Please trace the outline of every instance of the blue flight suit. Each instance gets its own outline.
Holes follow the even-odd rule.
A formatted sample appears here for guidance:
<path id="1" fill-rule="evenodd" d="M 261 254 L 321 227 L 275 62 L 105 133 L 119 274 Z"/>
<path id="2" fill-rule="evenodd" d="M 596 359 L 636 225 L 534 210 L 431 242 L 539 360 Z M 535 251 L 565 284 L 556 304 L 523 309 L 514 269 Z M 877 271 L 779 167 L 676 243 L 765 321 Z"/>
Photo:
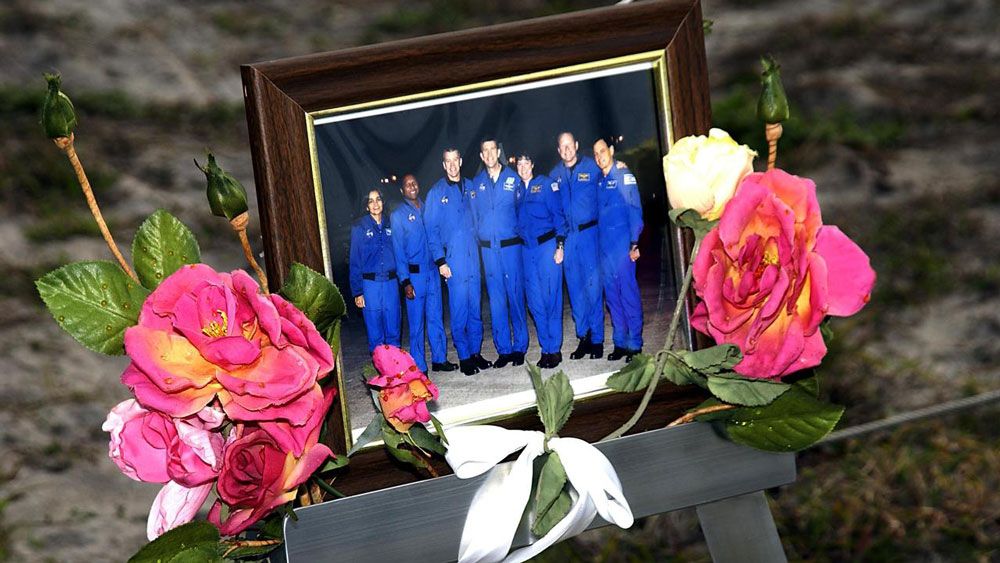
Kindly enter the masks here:
<path id="1" fill-rule="evenodd" d="M 592 158 L 580 155 L 575 165 L 570 168 L 560 161 L 549 175 L 559 184 L 562 203 L 568 226 L 565 248 L 565 276 L 577 337 L 583 339 L 590 331 L 592 344 L 604 344 L 604 309 L 600 271 L 598 267 L 598 238 L 597 219 L 598 204 L 597 185 L 603 173 Z"/>
<path id="2" fill-rule="evenodd" d="M 446 337 L 442 318 L 443 312 L 441 283 L 438 268 L 431 259 L 423 217 L 424 206 L 417 207 L 405 199 L 390 216 L 390 224 L 394 226 L 393 246 L 400 286 L 411 285 L 415 294 L 413 299 L 404 298 L 407 313 L 409 333 L 409 350 L 418 368 L 427 373 L 424 326 L 426 321 L 427 338 L 430 342 L 432 363 L 442 363 L 446 361 Z"/>
<path id="3" fill-rule="evenodd" d="M 467 179 L 461 179 L 461 184 L 449 181 L 446 176 L 432 186 L 425 201 L 424 220 L 430 254 L 434 264 L 439 267 L 447 262 L 453 276 L 447 280 L 451 332 L 453 341 L 460 360 L 465 360 L 481 352 L 483 332 L 481 316 L 481 275 L 472 214 L 465 194 L 471 191 L 471 182 Z"/>
<path id="4" fill-rule="evenodd" d="M 365 215 L 354 224 L 351 233 L 349 272 L 352 296 L 364 295 L 365 306 L 362 310 L 365 322 L 370 352 L 379 344 L 400 345 L 400 324 L 401 318 L 396 268 L 392 245 L 392 229 L 384 217 L 380 225 L 369 215 Z"/>
<path id="5" fill-rule="evenodd" d="M 472 181 L 473 189 L 468 195 L 475 222 L 478 241 L 482 255 L 490 304 L 493 340 L 499 355 L 527 352 L 528 337 L 522 264 L 522 241 L 517 232 L 517 209 L 523 194 L 523 186 L 519 176 L 503 165 L 495 183 L 485 168 Z"/>
<path id="6" fill-rule="evenodd" d="M 534 320 L 542 353 L 551 354 L 560 352 L 562 344 L 562 321 L 563 305 L 562 282 L 562 264 L 555 264 L 554 257 L 558 243 L 566 239 L 567 225 L 561 202 L 559 184 L 545 175 L 533 177 L 527 184 L 522 183 L 524 194 L 518 213 L 518 230 L 524 242 L 523 257 L 523 267 L 528 308 Z"/>
<path id="7" fill-rule="evenodd" d="M 618 168 L 616 161 L 606 176 L 602 173 L 598 188 L 598 228 L 602 283 L 612 322 L 614 346 L 630 350 L 642 350 L 642 307 L 636 275 L 635 263 L 628 256 L 632 245 L 637 244 L 643 226 L 641 202 L 635 177 L 627 168 Z"/>

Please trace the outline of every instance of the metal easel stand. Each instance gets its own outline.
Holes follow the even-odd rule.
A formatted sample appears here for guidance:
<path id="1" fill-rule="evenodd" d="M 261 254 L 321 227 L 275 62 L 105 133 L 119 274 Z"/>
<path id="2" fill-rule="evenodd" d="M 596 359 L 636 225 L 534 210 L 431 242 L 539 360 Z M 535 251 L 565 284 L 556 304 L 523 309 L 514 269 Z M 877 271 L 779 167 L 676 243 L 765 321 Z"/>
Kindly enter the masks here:
<path id="1" fill-rule="evenodd" d="M 694 423 L 617 439 L 596 445 L 614 465 L 636 518 L 695 506 L 713 561 L 743 563 L 785 561 L 785 556 L 763 490 L 794 482 L 796 474 L 794 454 L 772 454 L 733 444 L 717 436 L 708 424 Z M 285 555 L 290 563 L 330 561 L 371 562 L 443 562 L 456 560 L 466 513 L 473 496 L 485 476 L 463 481 L 452 475 L 296 509 L 298 520 L 285 519 Z M 524 523 L 513 541 L 516 548 L 532 541 Z M 598 517 L 590 528 L 608 525 Z"/>

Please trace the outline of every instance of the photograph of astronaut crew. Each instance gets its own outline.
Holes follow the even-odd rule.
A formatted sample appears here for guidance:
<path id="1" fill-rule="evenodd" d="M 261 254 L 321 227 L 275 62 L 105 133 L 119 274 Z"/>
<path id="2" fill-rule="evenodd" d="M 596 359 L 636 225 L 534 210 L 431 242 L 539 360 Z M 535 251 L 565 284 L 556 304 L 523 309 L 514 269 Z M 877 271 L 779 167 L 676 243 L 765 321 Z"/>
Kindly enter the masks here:
<path id="1" fill-rule="evenodd" d="M 441 389 L 441 397 L 430 408 L 440 414 L 531 390 L 524 363 L 566 372 L 572 381 L 611 374 L 642 349 L 661 346 L 677 293 L 660 157 L 662 153 L 652 73 L 646 69 L 567 82 L 325 122 L 317 122 L 315 129 L 332 276 L 350 304 L 342 330 L 346 395 L 352 428 L 363 428 L 374 414 L 360 375 L 375 346 L 384 342 L 402 346 Z"/>

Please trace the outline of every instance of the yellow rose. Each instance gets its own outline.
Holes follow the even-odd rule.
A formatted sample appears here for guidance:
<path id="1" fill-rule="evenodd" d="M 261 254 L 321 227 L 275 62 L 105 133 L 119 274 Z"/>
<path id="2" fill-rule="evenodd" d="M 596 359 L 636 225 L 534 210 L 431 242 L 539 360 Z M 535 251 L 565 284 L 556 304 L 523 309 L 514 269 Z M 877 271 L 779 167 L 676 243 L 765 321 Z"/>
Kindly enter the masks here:
<path id="1" fill-rule="evenodd" d="M 663 160 L 666 185 L 671 206 L 676 209 L 692 208 L 707 220 L 714 220 L 720 217 L 726 204 L 732 197 L 741 180 L 753 171 L 752 162 L 757 153 L 745 145 L 740 145 L 721 129 L 712 128 L 707 136 L 688 136 L 677 141 Z"/>

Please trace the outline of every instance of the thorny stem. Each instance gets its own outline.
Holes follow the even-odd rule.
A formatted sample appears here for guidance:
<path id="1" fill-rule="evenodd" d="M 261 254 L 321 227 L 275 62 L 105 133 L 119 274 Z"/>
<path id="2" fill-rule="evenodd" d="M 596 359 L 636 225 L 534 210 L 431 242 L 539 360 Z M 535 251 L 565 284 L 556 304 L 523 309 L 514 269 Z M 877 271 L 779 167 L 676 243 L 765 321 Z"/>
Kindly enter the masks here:
<path id="1" fill-rule="evenodd" d="M 768 151 L 768 155 L 767 170 L 771 170 L 775 167 L 777 152 L 777 145 L 783 130 L 781 123 L 767 123 L 765 126 L 765 133 L 769 148 Z"/>
<path id="2" fill-rule="evenodd" d="M 324 479 L 318 477 L 314 479 L 314 480 L 317 485 L 327 493 L 332 495 L 337 498 L 342 498 L 346 496 L 334 488 L 331 484 L 327 483 Z"/>
<path id="3" fill-rule="evenodd" d="M 76 175 L 90 210 L 108 247 L 125 273 L 137 283 L 139 283 L 137 276 L 124 259 L 109 230 L 94 196 L 93 191 L 82 164 L 74 148 L 74 136 L 71 132 L 70 137 L 60 137 L 53 139 L 55 144 L 66 154 Z"/>
<path id="4" fill-rule="evenodd" d="M 694 410 L 678 418 L 667 425 L 667 427 L 672 427 L 694 421 L 699 416 L 716 412 L 734 409 L 737 408 L 735 405 L 725 404 L 715 405 Z"/>
<path id="5" fill-rule="evenodd" d="M 696 237 L 685 274 L 673 314 L 663 349 L 656 354 L 655 370 L 637 409 L 630 419 L 615 431 L 604 437 L 601 441 L 613 439 L 620 437 L 633 427 L 643 415 L 655 391 L 670 350 L 672 349 L 684 305 L 686 303 L 693 275 L 693 263 L 699 251 L 701 240 Z"/>
<path id="6" fill-rule="evenodd" d="M 235 551 L 242 548 L 276 546 L 283 543 L 283 539 L 273 538 L 275 539 L 257 540 L 238 540 L 223 542 L 230 547 L 221 555 L 225 558 Z"/>
<path id="7" fill-rule="evenodd" d="M 261 287 L 264 293 L 268 295 L 269 291 L 266 276 L 254 258 L 252 249 L 249 242 L 246 232 L 249 219 L 249 212 L 244 212 L 231 220 L 230 223 L 233 229 L 237 234 L 242 246 L 246 260 L 255 272 L 258 278 Z"/>

